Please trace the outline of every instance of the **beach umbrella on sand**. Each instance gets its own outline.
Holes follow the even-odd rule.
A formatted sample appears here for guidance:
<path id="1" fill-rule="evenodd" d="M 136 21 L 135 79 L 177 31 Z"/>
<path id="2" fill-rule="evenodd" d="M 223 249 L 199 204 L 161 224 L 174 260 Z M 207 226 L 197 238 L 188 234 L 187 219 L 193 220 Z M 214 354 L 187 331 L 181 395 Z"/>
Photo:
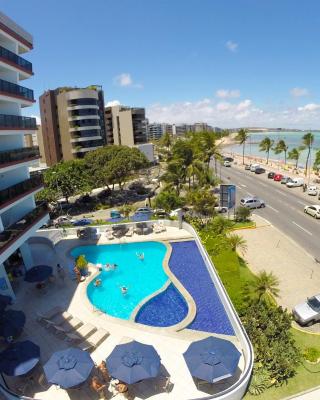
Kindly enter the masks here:
<path id="1" fill-rule="evenodd" d="M 214 383 L 233 376 L 236 372 L 241 354 L 232 342 L 222 339 L 210 336 L 210 337 L 191 343 L 187 350 L 183 355 L 190 372 L 192 376 L 206 381 Z"/>
<path id="2" fill-rule="evenodd" d="M 159 355 L 152 345 L 148 345 L 135 341 L 118 345 L 117 345 L 106 360 L 107 367 L 110 375 L 128 384 L 131 384 L 140 381 L 144 379 L 156 377 L 159 373 L 160 367 L 160 357 Z"/>

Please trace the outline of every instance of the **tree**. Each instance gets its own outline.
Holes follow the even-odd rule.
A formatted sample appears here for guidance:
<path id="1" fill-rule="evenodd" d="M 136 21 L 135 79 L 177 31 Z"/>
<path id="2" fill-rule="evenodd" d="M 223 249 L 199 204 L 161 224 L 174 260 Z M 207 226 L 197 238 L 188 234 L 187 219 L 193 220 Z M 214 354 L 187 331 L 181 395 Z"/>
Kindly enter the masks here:
<path id="1" fill-rule="evenodd" d="M 243 251 L 241 252 L 245 253 L 247 249 L 247 244 L 246 240 L 239 235 L 235 234 L 231 234 L 229 235 L 228 236 L 228 242 L 230 246 L 232 251 L 236 252 L 238 250 Z"/>
<path id="2" fill-rule="evenodd" d="M 194 211 L 206 217 L 215 215 L 216 213 L 215 208 L 216 202 L 217 202 L 215 197 L 210 190 L 201 189 L 199 190 L 192 190 L 188 195 L 188 200 L 193 207 Z"/>
<path id="3" fill-rule="evenodd" d="M 165 211 L 169 212 L 180 207 L 184 205 L 184 199 L 178 196 L 176 192 L 171 189 L 167 189 L 169 190 L 164 190 L 159 193 L 154 200 L 154 206 L 157 208 L 164 209 Z"/>
<path id="4" fill-rule="evenodd" d="M 169 133 L 167 132 L 161 137 L 160 142 L 160 144 L 164 146 L 169 150 L 172 144 L 172 139 Z"/>
<path id="5" fill-rule="evenodd" d="M 240 129 L 238 132 L 237 137 L 236 135 L 235 139 L 239 144 L 243 146 L 243 163 L 244 165 L 245 147 L 246 141 L 248 140 L 249 136 L 248 131 L 245 129 Z"/>
<path id="6" fill-rule="evenodd" d="M 301 146 L 297 148 L 293 148 L 290 152 L 289 150 L 288 157 L 288 159 L 294 160 L 296 161 L 295 165 L 296 169 L 298 167 L 298 163 L 301 153 L 305 148 L 304 146 Z"/>
<path id="7" fill-rule="evenodd" d="M 284 140 L 280 139 L 276 144 L 274 148 L 275 155 L 276 154 L 284 153 L 284 159 L 286 165 L 287 155 L 288 147 L 285 142 Z"/>
<path id="8" fill-rule="evenodd" d="M 319 171 L 320 167 L 320 150 L 318 150 L 315 155 L 314 165 L 313 166 L 315 170 Z"/>
<path id="9" fill-rule="evenodd" d="M 272 272 L 268 273 L 266 271 L 262 271 L 257 274 L 256 280 L 251 283 L 249 288 L 247 288 L 249 296 L 260 301 L 262 300 L 266 302 L 270 302 L 270 296 L 279 297 L 279 280 Z"/>
<path id="10" fill-rule="evenodd" d="M 216 235 L 220 235 L 224 234 L 232 227 L 233 223 L 232 221 L 220 215 L 217 215 L 207 224 L 206 231 L 211 231 Z"/>
<path id="11" fill-rule="evenodd" d="M 238 222 L 245 222 L 249 221 L 251 214 L 251 212 L 249 208 L 240 206 L 236 208 L 235 215 L 235 221 Z"/>
<path id="12" fill-rule="evenodd" d="M 268 165 L 269 158 L 269 154 L 272 147 L 274 143 L 274 140 L 272 140 L 268 137 L 266 137 L 259 143 L 259 147 L 260 151 L 265 151 L 267 155 L 267 163 Z"/>
<path id="13" fill-rule="evenodd" d="M 130 214 L 133 210 L 133 207 L 131 205 L 127 204 L 124 205 L 120 207 L 119 208 L 119 212 L 124 215 L 125 218 L 128 218 Z"/>
<path id="14" fill-rule="evenodd" d="M 186 177 L 186 168 L 183 163 L 184 162 L 181 159 L 175 160 L 170 161 L 167 165 L 167 171 L 162 175 L 160 179 L 170 185 L 174 185 L 177 195 L 179 195 L 182 186 L 185 181 Z"/>
<path id="15" fill-rule="evenodd" d="M 305 167 L 305 177 L 307 174 L 308 167 L 311 151 L 314 140 L 314 135 L 311 133 L 307 133 L 302 137 L 303 147 L 304 145 L 307 149 L 308 150 L 307 155 Z"/>
<path id="16" fill-rule="evenodd" d="M 288 313 L 280 307 L 271 307 L 263 301 L 253 301 L 241 312 L 241 319 L 253 345 L 255 357 L 255 364 L 262 367 L 267 371 L 270 384 L 278 385 L 282 384 L 295 375 L 296 371 L 301 359 L 301 354 L 295 343 L 294 339 L 291 332 L 291 319 Z"/>

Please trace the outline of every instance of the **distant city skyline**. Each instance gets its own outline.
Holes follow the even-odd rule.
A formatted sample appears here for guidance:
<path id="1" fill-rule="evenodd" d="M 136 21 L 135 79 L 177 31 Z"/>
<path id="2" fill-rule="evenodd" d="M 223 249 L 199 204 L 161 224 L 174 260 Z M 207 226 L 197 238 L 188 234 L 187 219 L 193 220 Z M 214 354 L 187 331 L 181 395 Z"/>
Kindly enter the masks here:
<path id="1" fill-rule="evenodd" d="M 107 0 L 96 0 L 90 4 L 83 0 L 71 0 L 61 3 L 37 0 L 22 2 L 18 0 L 0 0 L 1 10 L 28 30 L 34 37 L 35 49 L 25 56 L 37 66 L 34 78 L 25 83 L 35 90 L 36 99 L 45 90 L 61 86 L 86 86 L 92 82 L 103 87 L 106 105 L 115 104 L 146 108 L 146 117 L 152 122 L 186 124 L 201 122 L 224 128 L 247 126 L 280 127 L 307 129 L 320 128 L 320 82 L 318 69 L 320 58 L 315 46 L 320 36 L 320 27 L 318 21 L 320 6 L 317 0 L 310 0 L 307 6 L 299 2 L 271 0 L 267 2 L 254 2 L 250 0 L 230 0 L 226 2 L 183 0 L 157 2 L 121 0 L 114 2 Z M 27 115 L 40 116 L 39 104 L 26 111 Z"/>

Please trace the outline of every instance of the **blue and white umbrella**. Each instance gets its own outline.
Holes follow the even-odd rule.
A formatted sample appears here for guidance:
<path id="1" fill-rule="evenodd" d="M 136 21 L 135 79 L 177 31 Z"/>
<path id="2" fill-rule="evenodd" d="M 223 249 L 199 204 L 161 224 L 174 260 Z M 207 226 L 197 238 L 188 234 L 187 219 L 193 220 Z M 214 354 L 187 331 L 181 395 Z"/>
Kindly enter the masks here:
<path id="1" fill-rule="evenodd" d="M 9 346 L 7 349 L 0 353 L 0 372 L 5 374 L 9 376 L 18 376 L 23 375 L 29 372 L 36 366 L 40 359 L 40 348 L 34 343 L 28 340 L 21 342 L 17 342 Z"/>

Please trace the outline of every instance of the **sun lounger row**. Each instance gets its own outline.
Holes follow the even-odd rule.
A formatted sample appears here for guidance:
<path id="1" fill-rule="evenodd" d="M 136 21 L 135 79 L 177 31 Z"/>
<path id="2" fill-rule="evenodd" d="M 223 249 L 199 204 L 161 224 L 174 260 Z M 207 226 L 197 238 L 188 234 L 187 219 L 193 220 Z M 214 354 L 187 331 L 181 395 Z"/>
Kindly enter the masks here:
<path id="1" fill-rule="evenodd" d="M 116 236 L 116 238 L 120 238 L 121 236 L 132 237 L 134 233 L 139 234 L 137 235 L 142 235 L 154 232 L 157 233 L 165 232 L 167 230 L 166 229 L 165 225 L 161 222 L 157 223 L 152 226 L 142 222 L 143 223 L 137 223 L 135 227 L 131 226 L 130 227 L 125 229 L 107 230 L 105 234 L 108 240 L 113 240 Z"/>
<path id="2" fill-rule="evenodd" d="M 110 335 L 109 332 L 101 328 L 97 328 L 90 323 L 83 324 L 83 322 L 69 313 L 63 310 L 59 307 L 56 307 L 43 314 L 38 313 L 37 318 L 38 322 L 44 324 L 46 328 L 53 330 L 54 333 L 58 335 L 62 335 L 66 341 L 74 342 L 78 342 L 77 346 L 83 350 L 92 351 L 97 347 Z"/>

